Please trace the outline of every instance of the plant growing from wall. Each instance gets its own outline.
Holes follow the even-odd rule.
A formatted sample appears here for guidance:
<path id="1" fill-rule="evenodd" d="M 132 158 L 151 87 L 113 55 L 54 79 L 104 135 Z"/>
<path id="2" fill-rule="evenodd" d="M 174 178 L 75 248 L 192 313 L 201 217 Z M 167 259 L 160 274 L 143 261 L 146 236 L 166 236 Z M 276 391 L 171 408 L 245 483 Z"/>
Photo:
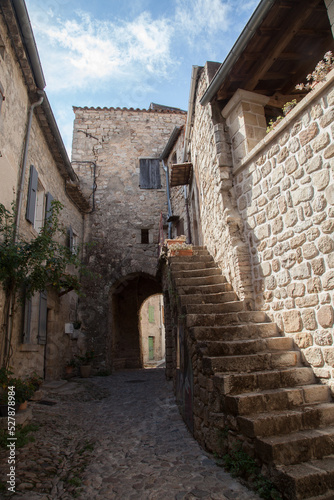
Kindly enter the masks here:
<path id="1" fill-rule="evenodd" d="M 0 203 L 0 283 L 5 296 L 5 300 L 1 325 L 2 335 L 1 355 L 2 366 L 8 367 L 11 354 L 11 343 L 13 324 L 13 318 L 16 311 L 17 302 L 30 298 L 36 293 L 51 287 L 58 291 L 59 296 L 72 290 L 79 294 L 81 289 L 79 274 L 68 271 L 68 265 L 81 273 L 89 274 L 79 258 L 79 248 L 75 253 L 58 241 L 65 235 L 65 229 L 58 220 L 63 205 L 57 201 L 53 201 L 52 206 L 45 223 L 37 236 L 29 240 L 17 235 L 15 221 L 16 212 L 14 204 L 10 212 Z"/>
<path id="2" fill-rule="evenodd" d="M 319 61 L 312 73 L 308 74 L 306 78 L 307 84 L 301 83 L 294 87 L 298 90 L 305 90 L 309 91 L 313 89 L 319 82 L 323 81 L 326 76 L 334 67 L 334 61 L 333 52 L 329 51 L 325 53 L 325 54 L 322 60 Z"/>

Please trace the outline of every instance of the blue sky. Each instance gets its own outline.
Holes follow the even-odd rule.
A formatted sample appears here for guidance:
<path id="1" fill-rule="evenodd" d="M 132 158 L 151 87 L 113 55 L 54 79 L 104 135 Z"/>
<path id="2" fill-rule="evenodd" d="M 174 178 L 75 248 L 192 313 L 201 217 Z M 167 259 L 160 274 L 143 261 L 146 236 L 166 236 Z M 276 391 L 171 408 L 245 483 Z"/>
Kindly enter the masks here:
<path id="1" fill-rule="evenodd" d="M 204 65 L 206 61 L 223 61 L 260 0 L 79 0 L 26 0 L 27 6 L 47 84 L 46 90 L 66 146 L 70 154 L 72 130 L 74 116 L 72 106 L 92 106 L 148 108 L 151 102 L 187 109 L 192 65 Z"/>

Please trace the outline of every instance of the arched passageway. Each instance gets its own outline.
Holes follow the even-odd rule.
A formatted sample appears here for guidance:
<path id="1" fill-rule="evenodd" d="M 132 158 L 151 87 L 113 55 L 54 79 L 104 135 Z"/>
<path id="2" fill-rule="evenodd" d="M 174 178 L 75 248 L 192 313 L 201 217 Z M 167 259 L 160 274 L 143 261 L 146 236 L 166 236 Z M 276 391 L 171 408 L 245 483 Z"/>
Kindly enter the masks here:
<path id="1" fill-rule="evenodd" d="M 165 366 L 165 336 L 164 315 L 163 294 L 156 294 L 147 298 L 142 304 L 139 314 L 139 328 L 143 361 L 144 368 L 152 368 Z"/>
<path id="2" fill-rule="evenodd" d="M 153 277 L 144 273 L 138 273 L 126 276 L 123 280 L 118 282 L 113 288 L 111 292 L 111 330 L 112 334 L 111 343 L 111 359 L 113 369 L 134 368 L 143 368 L 143 356 L 140 338 L 139 323 L 139 313 L 141 306 L 146 299 L 152 295 L 157 294 L 162 292 L 161 284 Z"/>

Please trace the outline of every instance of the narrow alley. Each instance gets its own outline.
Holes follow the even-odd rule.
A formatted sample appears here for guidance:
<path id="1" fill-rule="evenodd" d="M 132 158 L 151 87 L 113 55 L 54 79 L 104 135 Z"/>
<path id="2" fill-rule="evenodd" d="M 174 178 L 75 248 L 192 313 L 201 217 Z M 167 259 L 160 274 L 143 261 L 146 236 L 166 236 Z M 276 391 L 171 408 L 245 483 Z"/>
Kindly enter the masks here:
<path id="1" fill-rule="evenodd" d="M 183 499 L 238 500 L 255 499 L 259 498 L 223 470 L 204 452 L 190 434 L 181 418 L 176 405 L 171 382 L 166 382 L 163 369 L 120 371 L 110 376 L 87 379 L 77 379 L 47 392 L 45 400 L 57 403 L 53 405 L 31 403 L 33 414 L 33 422 L 39 424 L 39 429 L 33 433 L 35 441 L 18 450 L 16 500 L 46 500 L 79 498 L 83 500 L 131 500 L 179 500 Z"/>

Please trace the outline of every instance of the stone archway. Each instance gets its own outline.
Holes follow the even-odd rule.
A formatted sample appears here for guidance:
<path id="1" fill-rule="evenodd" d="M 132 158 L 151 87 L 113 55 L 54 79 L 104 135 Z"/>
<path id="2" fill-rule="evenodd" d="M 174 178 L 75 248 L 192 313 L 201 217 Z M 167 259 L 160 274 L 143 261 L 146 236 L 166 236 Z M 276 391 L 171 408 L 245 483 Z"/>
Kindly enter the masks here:
<path id="1" fill-rule="evenodd" d="M 152 276 L 144 273 L 136 273 L 127 276 L 116 284 L 111 291 L 111 333 L 112 337 L 110 343 L 112 368 L 116 370 L 126 368 L 143 368 L 142 348 L 140 339 L 139 324 L 139 313 L 142 303 L 150 296 L 162 292 L 161 284 Z"/>

